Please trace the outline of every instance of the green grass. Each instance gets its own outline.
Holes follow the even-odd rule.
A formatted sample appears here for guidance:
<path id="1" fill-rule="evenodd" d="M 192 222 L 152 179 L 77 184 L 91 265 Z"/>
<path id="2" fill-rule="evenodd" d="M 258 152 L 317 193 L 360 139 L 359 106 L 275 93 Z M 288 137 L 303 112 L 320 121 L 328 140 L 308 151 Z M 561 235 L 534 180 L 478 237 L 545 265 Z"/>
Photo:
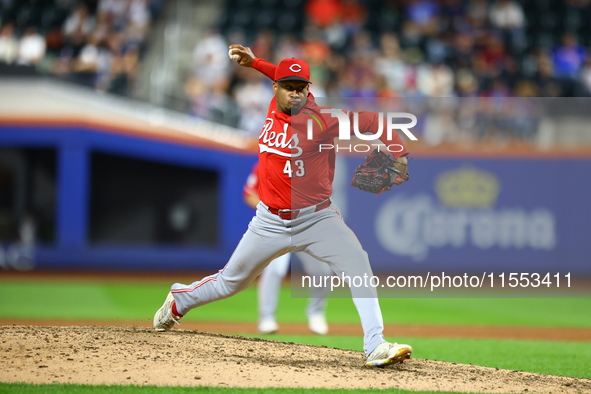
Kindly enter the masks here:
<path id="1" fill-rule="evenodd" d="M 394 339 L 400 343 L 407 343 L 413 346 L 413 358 L 452 362 L 536 373 L 591 379 L 591 370 L 588 365 L 591 358 L 591 342 L 577 343 L 573 342 L 543 341 L 494 340 L 482 339 L 451 339 L 408 337 L 398 337 Z M 361 338 L 346 336 L 329 336 L 325 337 L 315 336 L 273 335 L 244 335 L 283 341 L 361 351 L 362 347 Z"/>
<path id="2" fill-rule="evenodd" d="M 215 394 L 245 393 L 254 394 L 262 393 L 267 394 L 289 394 L 306 393 L 355 394 L 359 393 L 366 394 L 436 394 L 439 392 L 427 391 L 412 391 L 392 389 L 382 390 L 350 390 L 340 389 L 336 390 L 320 389 L 311 390 L 283 388 L 255 389 L 225 388 L 203 387 L 168 387 L 146 386 L 101 386 L 79 385 L 53 384 L 37 385 L 15 384 L 6 384 L 0 383 L 0 393 L 21 394 L 43 394 L 47 393 L 56 394 L 166 394 L 187 394 L 199 392 Z M 447 394 L 461 394 L 455 393 L 447 392 Z"/>
<path id="3" fill-rule="evenodd" d="M 73 282 L 49 282 L 21 280 L 0 281 L 0 317 L 9 318 L 92 320 L 102 319 L 113 320 L 131 320 L 150 321 L 155 310 L 161 306 L 170 284 L 146 283 L 113 283 L 97 281 Z M 382 298 L 380 302 L 386 324 L 466 325 L 487 326 L 572 327 L 591 327 L 591 314 L 581 312 L 591 310 L 591 298 L 521 299 L 478 299 L 433 298 L 403 299 Z M 186 321 L 199 321 L 255 322 L 257 318 L 256 288 L 252 286 L 245 291 L 233 297 L 200 308 L 187 315 Z M 283 288 L 277 317 L 280 322 L 305 322 L 306 298 L 291 298 L 290 288 Z M 351 299 L 331 298 L 328 303 L 327 318 L 332 323 L 358 324 L 359 320 Z"/>
<path id="4" fill-rule="evenodd" d="M 95 280 L 74 281 L 8 280 L 0 278 L 0 317 L 5 319 L 16 318 L 37 319 L 151 321 L 154 312 L 162 303 L 170 284 L 151 281 L 126 283 Z M 558 327 L 591 328 L 591 317 L 591 298 L 571 299 L 560 298 L 552 299 L 474 299 L 382 298 L 380 302 L 386 324 L 467 325 L 480 326 Z M 539 373 L 585 378 L 591 378 L 591 371 L 588 366 L 591 355 L 591 342 L 581 343 L 538 341 L 453 339 L 399 337 L 391 339 L 413 345 L 414 351 L 413 357 Z M 192 392 L 223 393 L 295 393 L 312 391 L 293 389 L 247 389 L 198 387 L 194 388 L 144 386 L 29 385 L 0 383 L 0 393 L 113 393 L 134 394 L 138 393 L 177 394 Z M 184 318 L 189 321 L 255 322 L 257 318 L 256 288 L 252 286 L 236 296 L 194 310 Z M 362 342 L 360 337 L 338 336 L 308 336 L 274 335 L 261 338 L 355 350 L 361 350 Z M 278 314 L 279 322 L 305 322 L 306 298 L 291 298 L 290 288 L 286 287 L 282 291 Z M 331 324 L 360 324 L 351 299 L 331 298 L 328 303 L 327 318 Z M 313 390 L 313 392 L 340 393 L 382 393 L 387 391 L 375 390 Z M 387 390 L 388 393 L 418 393 L 399 390 Z"/>

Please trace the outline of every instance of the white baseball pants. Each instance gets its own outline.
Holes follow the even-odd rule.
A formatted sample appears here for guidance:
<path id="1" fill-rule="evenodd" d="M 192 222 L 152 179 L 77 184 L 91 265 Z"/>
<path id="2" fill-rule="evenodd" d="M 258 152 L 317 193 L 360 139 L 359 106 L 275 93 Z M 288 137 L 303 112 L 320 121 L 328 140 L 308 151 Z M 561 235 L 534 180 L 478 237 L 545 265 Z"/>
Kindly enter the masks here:
<path id="1" fill-rule="evenodd" d="M 265 204 L 261 202 L 257 207 L 256 215 L 249 224 L 248 228 L 225 267 L 217 273 L 188 285 L 177 283 L 172 286 L 171 290 L 176 302 L 178 312 L 184 315 L 191 309 L 231 296 L 247 288 L 271 261 L 284 254 L 291 252 L 304 252 L 329 265 L 337 276 L 360 277 L 373 275 L 367 255 L 354 233 L 344 222 L 336 205 L 332 204 L 327 208 L 316 212 L 314 207 L 303 208 L 294 220 L 285 220 L 269 212 Z M 364 335 L 364 351 L 367 356 L 385 340 L 383 336 L 383 321 L 376 289 L 369 287 L 351 287 L 352 298 L 360 317 Z"/>

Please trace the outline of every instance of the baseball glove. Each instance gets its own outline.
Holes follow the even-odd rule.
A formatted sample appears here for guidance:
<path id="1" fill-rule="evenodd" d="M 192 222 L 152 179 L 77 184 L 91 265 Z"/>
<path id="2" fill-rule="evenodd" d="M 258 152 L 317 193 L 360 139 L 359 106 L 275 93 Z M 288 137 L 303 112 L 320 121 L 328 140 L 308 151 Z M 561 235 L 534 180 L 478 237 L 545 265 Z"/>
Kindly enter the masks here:
<path id="1" fill-rule="evenodd" d="M 370 155 L 365 157 L 364 162 L 355 170 L 351 185 L 363 191 L 366 191 L 378 195 L 382 192 L 391 190 L 391 185 L 399 185 L 405 182 L 410 178 L 406 169 L 407 165 L 393 159 L 390 155 L 376 149 Z"/>

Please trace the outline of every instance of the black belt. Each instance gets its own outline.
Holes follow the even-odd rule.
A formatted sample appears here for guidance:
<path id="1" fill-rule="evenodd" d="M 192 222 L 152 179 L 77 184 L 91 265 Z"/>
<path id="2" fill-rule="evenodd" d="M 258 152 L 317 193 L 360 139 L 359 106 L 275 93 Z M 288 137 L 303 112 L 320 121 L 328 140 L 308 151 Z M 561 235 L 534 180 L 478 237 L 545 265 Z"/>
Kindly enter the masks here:
<path id="1" fill-rule="evenodd" d="M 285 220 L 292 220 L 297 218 L 301 210 L 295 210 L 279 209 L 268 207 L 269 212 L 276 215 Z M 328 199 L 315 206 L 314 212 L 317 212 L 326 208 L 330 206 L 331 203 L 330 199 Z"/>

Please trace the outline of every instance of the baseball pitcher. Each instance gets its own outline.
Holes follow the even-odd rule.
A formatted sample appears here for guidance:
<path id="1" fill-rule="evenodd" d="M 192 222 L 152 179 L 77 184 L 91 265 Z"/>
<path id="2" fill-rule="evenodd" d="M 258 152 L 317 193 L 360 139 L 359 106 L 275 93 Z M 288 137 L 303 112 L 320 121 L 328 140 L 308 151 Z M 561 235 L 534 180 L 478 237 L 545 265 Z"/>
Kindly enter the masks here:
<path id="1" fill-rule="evenodd" d="M 259 139 L 259 203 L 254 217 L 225 267 L 217 273 L 187 285 L 174 283 L 164 303 L 154 316 L 154 326 L 157 331 L 170 330 L 191 309 L 231 296 L 247 288 L 271 261 L 282 255 L 292 252 L 303 252 L 329 265 L 338 276 L 361 277 L 373 275 L 368 257 L 354 233 L 344 222 L 337 207 L 331 200 L 335 163 L 335 151 L 319 149 L 320 144 L 332 143 L 339 134 L 339 121 L 316 104 L 314 97 L 310 92 L 310 69 L 307 63 L 299 59 L 284 59 L 277 65 L 255 57 L 250 48 L 231 44 L 229 53 L 239 65 L 253 68 L 273 80 L 273 97 Z M 383 320 L 375 288 L 350 286 L 352 298 L 361 320 L 366 366 L 382 366 L 403 361 L 411 356 L 412 346 L 387 342 L 383 334 Z M 407 179 L 407 150 L 398 134 L 382 134 L 379 139 L 386 144 L 398 144 L 401 148 L 391 160 L 401 174 L 379 171 L 379 176 L 387 178 L 388 185 L 404 183 Z M 340 116 L 350 117 L 350 124 L 356 124 L 360 133 L 375 133 L 381 120 L 378 113 L 365 111 L 353 113 L 338 110 Z M 369 160 L 368 166 L 380 165 L 381 160 Z M 311 133 L 304 132 L 307 125 L 312 127 Z"/>

